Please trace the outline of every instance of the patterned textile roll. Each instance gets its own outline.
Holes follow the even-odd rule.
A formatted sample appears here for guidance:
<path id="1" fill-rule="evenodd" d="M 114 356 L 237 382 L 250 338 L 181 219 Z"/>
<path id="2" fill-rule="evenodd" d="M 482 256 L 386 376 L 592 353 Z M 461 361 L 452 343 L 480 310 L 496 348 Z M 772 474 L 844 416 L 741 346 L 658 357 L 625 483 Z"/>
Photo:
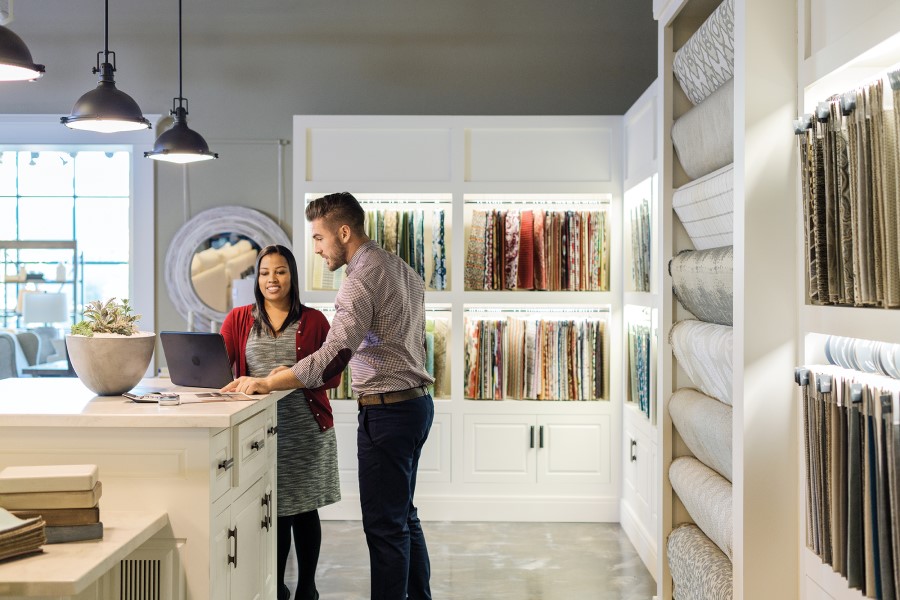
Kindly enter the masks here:
<path id="1" fill-rule="evenodd" d="M 465 270 L 465 290 L 482 290 L 485 278 L 485 255 L 487 211 L 475 210 L 472 215 L 472 221 L 467 246 Z"/>
<path id="2" fill-rule="evenodd" d="M 548 286 L 547 277 L 547 263 L 545 233 L 545 215 L 544 211 L 539 210 L 534 212 L 534 274 L 534 289 L 539 290 L 546 290 Z"/>
<path id="3" fill-rule="evenodd" d="M 731 483 L 693 457 L 684 456 L 674 459 L 669 469 L 669 478 L 673 488 L 691 517 L 707 537 L 716 544 L 729 559 L 733 558 L 732 491 Z"/>
<path id="4" fill-rule="evenodd" d="M 679 188 L 673 194 L 672 205 L 696 249 L 700 250 L 733 245 L 733 163 Z"/>
<path id="5" fill-rule="evenodd" d="M 734 88 L 733 79 L 725 83 L 705 100 L 680 117 L 672 126 L 671 136 L 677 156 L 686 174 L 692 179 L 699 178 L 733 162 L 734 138 L 733 124 L 734 112 Z"/>
<path id="6" fill-rule="evenodd" d="M 518 281 L 518 272 L 520 245 L 520 216 L 518 211 L 511 210 L 506 213 L 505 228 L 505 255 L 504 265 L 505 285 L 503 289 L 517 289 Z"/>
<path id="7" fill-rule="evenodd" d="M 449 321 L 446 319 L 434 319 L 434 376 L 435 378 L 434 389 L 436 397 L 450 397 L 450 391 L 449 376 L 450 368 L 450 353 L 446 352 L 449 338 Z"/>
<path id="8" fill-rule="evenodd" d="M 733 370 L 733 327 L 687 319 L 674 324 L 670 333 L 669 339 L 678 363 L 688 375 L 695 386 L 707 395 L 729 405 L 733 405 L 732 396 Z"/>
<path id="9" fill-rule="evenodd" d="M 685 251 L 672 258 L 669 263 L 669 272 L 672 277 L 674 292 L 681 305 L 702 321 L 732 326 L 733 314 L 733 247 L 727 247 L 698 251 Z"/>
<path id="10" fill-rule="evenodd" d="M 675 54 L 673 65 L 674 74 L 689 100 L 696 106 L 734 76 L 734 13 L 733 0 L 725 0 L 707 19 Z"/>
<path id="11" fill-rule="evenodd" d="M 394 254 L 398 254 L 399 212 L 392 210 L 386 210 L 384 215 L 385 219 L 384 226 L 384 249 Z"/>
<path id="12" fill-rule="evenodd" d="M 521 212 L 520 225 L 519 258 L 518 269 L 518 289 L 530 290 L 534 288 L 534 213 L 529 210 Z"/>
<path id="13" fill-rule="evenodd" d="M 430 286 L 434 289 L 439 291 L 446 289 L 446 257 L 444 217 L 444 211 L 441 209 L 435 209 L 433 213 L 432 222 L 432 252 L 433 268 Z"/>
<path id="14" fill-rule="evenodd" d="M 685 524 L 676 528 L 669 534 L 667 542 L 667 551 L 673 584 L 673 597 L 682 600 L 729 600 L 733 598 L 733 570 L 732 563 L 713 542 L 709 540 L 697 526 L 692 524 Z"/>
<path id="15" fill-rule="evenodd" d="M 668 410 L 676 429 L 690 451 L 704 464 L 717 472 L 728 480 L 732 481 L 732 448 L 733 408 L 691 388 L 682 388 L 673 393 L 668 404 Z"/>

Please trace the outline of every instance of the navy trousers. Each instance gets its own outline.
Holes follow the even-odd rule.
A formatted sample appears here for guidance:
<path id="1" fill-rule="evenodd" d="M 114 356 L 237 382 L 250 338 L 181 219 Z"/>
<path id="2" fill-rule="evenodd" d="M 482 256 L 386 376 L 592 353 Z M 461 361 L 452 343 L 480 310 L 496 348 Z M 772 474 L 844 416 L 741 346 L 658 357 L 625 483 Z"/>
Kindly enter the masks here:
<path id="1" fill-rule="evenodd" d="M 360 497 L 364 530 L 369 550 L 371 577 L 371 600 L 430 600 L 430 563 L 424 536 L 413 500 L 419 458 L 434 418 L 434 404 L 430 394 L 421 397 L 393 404 L 361 407 L 358 417 L 358 453 Z"/>

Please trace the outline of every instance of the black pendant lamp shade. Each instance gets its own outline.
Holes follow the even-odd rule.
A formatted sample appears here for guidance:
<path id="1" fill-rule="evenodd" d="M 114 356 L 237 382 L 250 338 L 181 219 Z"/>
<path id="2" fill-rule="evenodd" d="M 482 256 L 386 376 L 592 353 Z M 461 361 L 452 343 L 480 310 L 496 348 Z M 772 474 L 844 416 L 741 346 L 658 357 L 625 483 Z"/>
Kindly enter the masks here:
<path id="1" fill-rule="evenodd" d="M 105 4 L 105 49 L 97 53 L 97 65 L 91 70 L 95 74 L 99 73 L 99 81 L 97 87 L 81 96 L 74 106 L 70 116 L 61 118 L 61 123 L 70 128 L 106 133 L 132 131 L 151 128 L 151 124 L 142 114 L 140 107 L 129 95 L 116 88 L 113 74 L 116 70 L 115 53 L 108 50 L 108 0 Z M 104 57 L 104 62 L 100 62 L 101 53 Z"/>
<path id="2" fill-rule="evenodd" d="M 174 123 L 172 128 L 160 134 L 155 143 L 152 151 L 144 153 L 144 156 L 152 159 L 181 164 L 217 159 L 219 154 L 210 151 L 207 143 L 201 135 L 187 126 L 188 100 L 183 96 L 182 85 L 182 2 L 179 0 L 178 6 L 179 14 L 178 50 L 179 56 L 179 97 L 173 99 L 173 106 L 171 113 L 174 117 Z"/>
<path id="3" fill-rule="evenodd" d="M 30 50 L 19 36 L 5 26 L 0 26 L 0 81 L 23 81 L 34 80 L 42 76 L 45 71 L 44 65 L 34 63 Z"/>
<path id="4" fill-rule="evenodd" d="M 187 126 L 187 109 L 180 105 L 175 108 L 174 103 L 171 113 L 174 117 L 174 123 L 172 127 L 159 135 L 152 151 L 144 153 L 145 157 L 180 164 L 216 159 L 219 155 L 210 151 L 207 143 L 201 135 Z M 187 102 L 185 98 L 178 98 L 177 100 Z"/>

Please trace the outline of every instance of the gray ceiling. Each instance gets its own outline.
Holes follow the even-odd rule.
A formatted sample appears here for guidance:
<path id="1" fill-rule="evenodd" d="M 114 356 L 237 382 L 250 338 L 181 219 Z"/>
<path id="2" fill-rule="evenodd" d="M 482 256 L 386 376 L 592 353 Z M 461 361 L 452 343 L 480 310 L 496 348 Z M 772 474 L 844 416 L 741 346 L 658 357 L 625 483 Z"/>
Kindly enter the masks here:
<path id="1" fill-rule="evenodd" d="M 656 71 L 656 24 L 652 17 L 652 0 L 188 0 L 184 0 L 184 49 L 185 91 L 193 112 L 215 104 L 214 117 L 250 108 L 289 114 L 622 114 L 654 79 Z M 16 0 L 12 29 L 26 40 L 37 62 L 48 65 L 45 79 L 20 89 L 5 88 L 0 98 L 0 112 L 67 112 L 76 98 L 96 82 L 90 70 L 103 42 L 103 0 Z M 110 0 L 110 49 L 117 52 L 119 86 L 139 100 L 145 112 L 164 112 L 177 92 L 177 0 Z"/>

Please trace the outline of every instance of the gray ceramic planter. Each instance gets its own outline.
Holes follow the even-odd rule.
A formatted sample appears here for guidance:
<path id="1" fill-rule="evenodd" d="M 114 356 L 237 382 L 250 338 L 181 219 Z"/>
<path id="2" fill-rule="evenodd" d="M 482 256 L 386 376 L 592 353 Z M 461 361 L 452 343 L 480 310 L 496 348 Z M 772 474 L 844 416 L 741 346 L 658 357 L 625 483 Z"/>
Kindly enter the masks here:
<path id="1" fill-rule="evenodd" d="M 67 350 L 75 372 L 84 385 L 98 395 L 107 396 L 119 395 L 134 388 L 144 376 L 151 360 L 157 335 L 151 332 L 139 332 L 130 336 L 114 334 L 96 334 L 92 337 L 76 335 L 66 335 Z"/>

